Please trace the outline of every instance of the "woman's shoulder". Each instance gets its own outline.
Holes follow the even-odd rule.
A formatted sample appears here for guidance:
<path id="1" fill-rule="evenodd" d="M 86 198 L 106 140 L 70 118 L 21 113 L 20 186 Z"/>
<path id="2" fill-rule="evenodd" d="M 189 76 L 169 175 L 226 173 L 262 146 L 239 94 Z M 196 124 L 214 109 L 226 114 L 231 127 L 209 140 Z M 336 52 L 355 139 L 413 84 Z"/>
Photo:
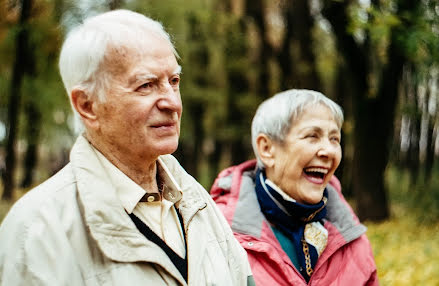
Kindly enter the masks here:
<path id="1" fill-rule="evenodd" d="M 342 195 L 341 190 L 341 184 L 338 178 L 334 175 L 333 175 L 330 180 L 329 183 L 332 187 L 334 187 L 336 191 Z"/>
<path id="2" fill-rule="evenodd" d="M 220 196 L 222 196 L 226 194 L 238 192 L 241 187 L 242 179 L 244 177 L 252 176 L 252 172 L 255 170 L 256 164 L 256 160 L 250 160 L 242 163 L 238 165 L 231 166 L 221 171 L 216 178 L 211 188 L 210 193 L 214 200 Z"/>

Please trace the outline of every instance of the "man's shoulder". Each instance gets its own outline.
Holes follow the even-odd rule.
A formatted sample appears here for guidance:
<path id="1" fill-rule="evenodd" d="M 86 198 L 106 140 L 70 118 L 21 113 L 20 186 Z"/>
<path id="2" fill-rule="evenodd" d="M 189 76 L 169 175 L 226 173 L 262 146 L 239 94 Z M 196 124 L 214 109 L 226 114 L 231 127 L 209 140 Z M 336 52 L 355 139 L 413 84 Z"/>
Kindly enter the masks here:
<path id="1" fill-rule="evenodd" d="M 66 192 L 73 189 L 76 184 L 76 180 L 72 169 L 71 164 L 68 164 L 58 172 L 48 179 L 28 192 L 22 199 L 32 200 L 33 202 L 36 200 L 41 202 L 45 200 L 49 200 L 61 195 L 60 193 Z"/>
<path id="2" fill-rule="evenodd" d="M 36 277 L 35 269 L 41 270 L 47 265 L 51 265 L 49 269 L 53 269 L 53 257 L 61 256 L 60 268 L 70 250 L 70 237 L 77 239 L 81 230 L 77 227 L 82 225 L 81 215 L 76 192 L 76 183 L 69 164 L 56 174 L 35 188 L 29 191 L 14 204 L 0 225 L 0 239 L 2 247 L 0 247 L 0 274 L 8 275 L 8 279 L 18 281 L 17 283 L 27 284 L 19 279 L 31 279 L 34 283 L 39 277 L 46 281 L 50 281 L 45 279 L 50 272 L 39 271 Z"/>
<path id="3" fill-rule="evenodd" d="M 34 219 L 36 219 L 44 213 L 53 213 L 54 216 L 57 209 L 62 209 L 64 204 L 69 203 L 71 195 L 73 196 L 76 189 L 75 185 L 76 185 L 74 176 L 72 172 L 70 164 L 68 164 L 57 173 L 39 185 L 29 191 L 14 204 L 5 219 L 4 224 L 11 220 L 16 224 L 20 224 L 20 221 L 26 221 L 29 223 Z"/>
<path id="4" fill-rule="evenodd" d="M 39 185 L 30 191 L 45 190 L 56 192 L 65 189 L 65 187 L 74 184 L 76 181 L 72 168 L 71 164 L 70 163 L 65 166 L 59 171 L 55 174 Z"/>

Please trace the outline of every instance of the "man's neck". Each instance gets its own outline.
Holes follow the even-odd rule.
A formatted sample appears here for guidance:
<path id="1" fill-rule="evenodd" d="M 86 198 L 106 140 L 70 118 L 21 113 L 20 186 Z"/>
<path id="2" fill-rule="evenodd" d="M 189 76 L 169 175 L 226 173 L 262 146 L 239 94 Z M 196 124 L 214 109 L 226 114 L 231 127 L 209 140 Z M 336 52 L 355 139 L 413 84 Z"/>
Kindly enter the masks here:
<path id="1" fill-rule="evenodd" d="M 139 159 L 131 160 L 131 156 L 127 154 L 122 155 L 120 151 L 113 148 L 104 144 L 98 144 L 87 136 L 85 136 L 93 147 L 103 154 L 109 161 L 132 180 L 140 186 L 145 190 L 149 192 L 157 192 L 159 191 L 156 177 L 157 173 L 157 159 L 143 160 L 139 164 Z"/>

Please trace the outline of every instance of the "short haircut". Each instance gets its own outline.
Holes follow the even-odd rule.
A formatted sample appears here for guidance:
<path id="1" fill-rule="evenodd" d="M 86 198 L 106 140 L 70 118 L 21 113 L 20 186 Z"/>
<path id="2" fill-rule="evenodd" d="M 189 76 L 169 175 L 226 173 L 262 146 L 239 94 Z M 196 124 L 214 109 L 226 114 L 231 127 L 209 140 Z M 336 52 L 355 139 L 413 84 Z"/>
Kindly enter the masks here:
<path id="1" fill-rule="evenodd" d="M 73 29 L 68 34 L 63 44 L 60 55 L 59 62 L 60 73 L 66 90 L 71 102 L 71 93 L 73 89 L 78 88 L 85 90 L 90 96 L 95 97 L 100 101 L 105 101 L 109 74 L 102 70 L 102 65 L 109 47 L 120 48 L 120 47 L 141 48 L 135 44 L 140 39 L 144 37 L 146 33 L 152 33 L 168 41 L 175 55 L 178 59 L 178 55 L 170 39 L 169 35 L 164 29 L 162 24 L 141 14 L 127 10 L 116 10 L 107 12 L 88 18 L 81 24 Z M 82 132 L 83 126 L 74 108 L 73 108 L 76 118 L 76 123 Z"/>
<path id="2" fill-rule="evenodd" d="M 263 168 L 265 167 L 259 156 L 256 143 L 256 140 L 259 134 L 265 134 L 271 139 L 276 142 L 283 143 L 296 119 L 302 114 L 307 107 L 318 104 L 322 104 L 330 109 L 340 130 L 344 119 L 342 108 L 336 103 L 319 92 L 305 89 L 291 89 L 277 94 L 261 103 L 258 108 L 252 122 L 251 132 L 253 149 L 257 160 L 258 167 Z"/>

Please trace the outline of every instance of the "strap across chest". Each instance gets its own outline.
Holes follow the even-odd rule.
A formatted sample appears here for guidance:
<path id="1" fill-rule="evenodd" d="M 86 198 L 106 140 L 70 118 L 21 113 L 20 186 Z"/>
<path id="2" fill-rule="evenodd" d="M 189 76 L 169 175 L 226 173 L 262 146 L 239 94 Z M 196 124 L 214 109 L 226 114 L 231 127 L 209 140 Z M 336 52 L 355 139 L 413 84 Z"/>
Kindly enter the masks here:
<path id="1" fill-rule="evenodd" d="M 170 259 L 179 271 L 187 283 L 188 274 L 187 267 L 187 255 L 183 258 L 181 257 L 173 250 L 153 231 L 142 221 L 132 213 L 129 215 L 139 231 L 143 234 L 146 238 L 154 243 L 162 249 Z M 186 238 L 185 231 L 182 217 L 177 208 L 176 210 L 183 233 L 183 238 L 184 236 L 186 251 L 187 249 Z"/>

